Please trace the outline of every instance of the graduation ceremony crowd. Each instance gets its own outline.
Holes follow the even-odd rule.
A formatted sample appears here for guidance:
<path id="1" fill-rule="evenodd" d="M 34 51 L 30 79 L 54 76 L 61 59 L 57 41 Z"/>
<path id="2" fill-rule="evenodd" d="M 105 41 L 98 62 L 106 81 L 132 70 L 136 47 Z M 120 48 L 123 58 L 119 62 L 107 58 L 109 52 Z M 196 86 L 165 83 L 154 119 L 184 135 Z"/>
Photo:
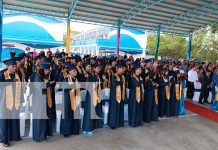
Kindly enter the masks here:
<path id="1" fill-rule="evenodd" d="M 64 89 L 64 117 L 60 122 L 60 132 L 64 137 L 68 137 L 74 134 L 78 135 L 82 133 L 90 135 L 97 131 L 97 129 L 105 126 L 103 107 L 107 101 L 109 104 L 107 121 L 107 126 L 114 130 L 124 126 L 127 122 L 130 127 L 137 127 L 147 123 L 154 123 L 164 117 L 176 117 L 185 114 L 184 100 L 187 98 L 192 99 L 194 95 L 195 89 L 194 85 L 196 81 L 201 83 L 199 102 L 201 104 L 208 103 L 209 92 L 212 92 L 211 108 L 218 112 L 218 65 L 213 63 L 198 62 L 192 61 L 182 61 L 171 59 L 167 60 L 141 59 L 135 59 L 128 56 L 112 58 L 101 57 L 86 55 L 83 58 L 78 55 L 70 56 L 63 52 L 54 54 L 50 53 L 39 53 L 33 57 L 33 51 L 26 54 L 23 53 L 2 62 L 8 67 L 0 72 L 0 82 L 21 82 L 25 83 L 38 82 L 46 83 L 47 86 L 45 90 L 36 87 L 32 92 L 33 102 L 38 100 L 33 98 L 40 92 L 46 94 L 47 113 L 48 119 L 32 119 L 32 137 L 34 141 L 39 142 L 45 141 L 48 137 L 52 136 L 56 117 L 56 92 L 55 87 L 57 83 L 63 82 L 69 84 L 69 87 L 78 86 L 80 82 L 92 82 L 101 83 L 94 88 L 95 94 L 93 99 L 88 92 L 85 95 L 85 101 L 81 102 L 81 91 L 86 90 L 83 88 L 77 88 L 76 90 Z M 0 141 L 5 147 L 9 146 L 11 141 L 17 141 L 21 140 L 19 119 L 0 119 Z M 4 106 L 8 111 L 18 111 L 23 101 L 21 96 L 19 101 L 12 96 L 7 96 L 14 92 L 16 96 L 18 91 L 24 93 L 25 88 L 17 90 L 19 87 L 16 83 L 16 87 L 5 89 L 6 94 L 2 94 L 1 99 L 5 101 Z M 74 113 L 78 110 L 80 106 L 84 109 L 83 118 L 74 118 Z M 109 99 L 105 100 L 101 99 L 101 92 L 105 89 L 109 89 Z M 91 119 L 91 107 L 94 107 L 95 111 L 99 118 L 95 119 Z M 125 108 L 128 108 L 126 113 Z"/>

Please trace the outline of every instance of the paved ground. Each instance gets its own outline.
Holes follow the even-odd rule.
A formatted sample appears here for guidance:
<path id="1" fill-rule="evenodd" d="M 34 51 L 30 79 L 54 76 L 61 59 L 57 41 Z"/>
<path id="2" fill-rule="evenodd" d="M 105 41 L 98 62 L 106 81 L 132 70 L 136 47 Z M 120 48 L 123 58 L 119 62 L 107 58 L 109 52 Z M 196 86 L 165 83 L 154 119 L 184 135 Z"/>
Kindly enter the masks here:
<path id="1" fill-rule="evenodd" d="M 50 150 L 48 149 L 57 150 L 120 150 L 124 150 L 128 149 L 135 150 L 194 150 L 216 150 L 218 147 L 218 124 L 211 122 L 200 117 L 194 114 L 189 113 L 186 117 L 178 118 L 163 119 L 157 123 L 153 124 L 144 124 L 144 126 L 136 128 L 131 128 L 126 125 L 125 127 L 120 129 L 112 130 L 108 128 L 98 129 L 95 134 L 91 136 L 83 135 L 76 136 L 72 136 L 68 138 L 64 138 L 60 135 L 55 135 L 49 138 L 46 142 L 40 143 L 33 142 L 31 139 L 25 139 L 20 142 L 15 142 L 8 148 L 4 148 L 0 146 L 0 150 L 8 149 L 9 150 Z"/>

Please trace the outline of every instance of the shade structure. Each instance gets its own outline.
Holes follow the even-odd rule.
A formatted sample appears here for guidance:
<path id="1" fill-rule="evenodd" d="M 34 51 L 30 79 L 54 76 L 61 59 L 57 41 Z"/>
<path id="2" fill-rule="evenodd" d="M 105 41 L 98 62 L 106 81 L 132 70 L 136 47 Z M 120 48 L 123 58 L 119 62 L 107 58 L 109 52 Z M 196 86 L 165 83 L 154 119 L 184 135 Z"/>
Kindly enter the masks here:
<path id="1" fill-rule="evenodd" d="M 53 1 L 49 0 L 2 0 L 4 5 L 5 10 L 28 12 L 52 16 L 64 18 L 70 18 L 79 21 L 88 21 L 90 22 L 106 24 L 114 26 L 116 25 L 118 20 L 122 21 L 121 22 L 121 26 L 125 27 L 129 27 L 149 30 L 156 31 L 156 26 L 161 26 L 161 31 L 166 33 L 183 34 L 188 34 L 202 27 L 216 23 L 218 20 L 218 4 L 217 0 L 112 0 L 57 0 Z"/>
<path id="2" fill-rule="evenodd" d="M 63 22 L 45 17 L 41 16 L 24 14 L 23 15 L 17 14 L 13 14 L 15 15 L 4 15 L 3 22 L 3 42 L 10 42 L 19 43 L 35 48 L 49 48 L 63 46 Z"/>

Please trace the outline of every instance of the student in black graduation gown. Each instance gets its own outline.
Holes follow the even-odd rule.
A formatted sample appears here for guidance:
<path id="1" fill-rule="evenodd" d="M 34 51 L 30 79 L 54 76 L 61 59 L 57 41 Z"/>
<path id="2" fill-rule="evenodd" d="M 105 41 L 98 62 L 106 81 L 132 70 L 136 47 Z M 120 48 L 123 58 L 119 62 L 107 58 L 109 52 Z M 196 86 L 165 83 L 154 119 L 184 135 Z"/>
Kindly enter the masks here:
<path id="1" fill-rule="evenodd" d="M 131 77 L 130 96 L 128 108 L 129 114 L 128 112 L 129 117 L 128 121 L 130 126 L 133 127 L 141 126 L 142 124 L 142 111 L 144 96 L 144 87 L 143 82 L 144 82 L 140 75 L 141 75 L 142 71 L 141 67 L 139 63 L 136 63 L 134 66 L 134 73 L 132 79 Z"/>
<path id="2" fill-rule="evenodd" d="M 180 103 L 182 91 L 182 83 L 181 74 L 179 70 L 175 72 L 175 97 L 176 101 L 174 103 L 174 111 L 173 111 L 175 116 L 179 116 L 180 107 Z"/>
<path id="3" fill-rule="evenodd" d="M 180 100 L 181 97 L 180 96 L 181 93 L 180 93 L 182 89 L 181 85 L 183 85 L 180 82 L 180 77 L 181 75 L 179 70 L 175 71 L 174 72 L 174 77 L 171 78 L 170 83 L 171 84 L 170 91 L 170 100 L 171 112 L 171 116 L 179 116 L 179 112 Z"/>
<path id="4" fill-rule="evenodd" d="M 64 78 L 63 82 L 69 86 L 65 87 L 64 88 L 64 104 L 63 108 L 64 108 L 62 112 L 63 112 L 62 116 L 60 129 L 60 133 L 64 135 L 64 137 L 67 137 L 73 134 L 79 134 L 80 128 L 80 120 L 78 114 L 80 107 L 79 108 L 80 102 L 80 89 L 78 86 L 78 79 L 76 78 L 77 74 L 77 70 L 75 66 L 73 65 L 71 65 L 67 67 L 67 71 L 68 73 L 66 77 Z"/>
<path id="5" fill-rule="evenodd" d="M 12 59 L 6 60 L 3 63 L 7 65 L 7 69 L 6 69 L 0 73 L 0 82 L 4 82 L 8 85 L 5 88 L 4 85 L 1 85 L 1 92 L 0 111 L 1 115 L 0 124 L 0 141 L 3 145 L 4 147 L 8 147 L 10 142 L 13 141 L 17 141 L 21 140 L 20 134 L 20 130 L 19 115 L 19 111 L 20 101 L 16 102 L 21 99 L 17 99 L 18 95 L 16 94 L 20 94 L 22 93 L 17 93 L 15 92 L 17 88 L 22 88 L 16 86 L 10 85 L 9 83 L 21 82 L 19 76 L 16 72 L 16 58 L 13 57 Z M 13 114 L 12 118 L 7 118 L 9 117 L 5 115 L 9 115 L 11 116 L 12 112 Z M 13 98 L 9 96 L 14 95 Z"/>
<path id="6" fill-rule="evenodd" d="M 171 116 L 170 109 L 170 85 L 169 80 L 168 69 L 166 68 L 164 68 L 164 73 L 163 77 L 165 84 L 165 104 L 164 109 L 165 107 L 164 111 L 164 115 L 167 117 L 170 117 Z"/>
<path id="7" fill-rule="evenodd" d="M 154 102 L 154 88 L 153 83 L 152 79 L 153 81 L 154 72 L 152 68 L 153 66 L 152 61 L 149 59 L 148 59 L 144 62 L 146 62 L 146 66 L 144 71 L 143 72 L 143 76 L 142 74 L 144 81 L 145 79 L 145 84 L 144 89 L 145 87 L 144 97 L 143 114 L 143 121 L 147 123 L 150 123 L 152 119 L 152 114 Z"/>
<path id="8" fill-rule="evenodd" d="M 126 98 L 126 94 L 125 89 L 126 91 L 125 84 L 125 78 L 123 75 L 123 74 L 125 70 L 125 64 L 123 63 L 118 63 L 116 66 L 116 72 L 113 76 L 112 74 L 110 93 L 109 110 L 109 112 L 108 125 L 113 129 L 124 126 L 124 102 Z"/>
<path id="9" fill-rule="evenodd" d="M 102 103 L 100 93 L 102 86 L 101 82 L 103 81 L 99 75 L 100 71 L 100 67 L 97 62 L 96 64 L 93 64 L 92 69 L 93 73 L 88 75 L 88 81 L 90 84 L 87 85 L 89 88 L 87 89 L 91 90 L 92 88 L 93 95 L 91 98 L 91 94 L 88 92 L 87 91 L 86 98 L 84 104 L 84 110 L 83 127 L 83 133 L 86 134 L 93 134 L 93 132 L 95 129 L 103 127 L 103 121 L 102 116 L 103 118 Z M 91 84 L 91 83 L 97 83 L 98 86 L 93 89 L 93 84 Z"/>
<path id="10" fill-rule="evenodd" d="M 163 75 L 164 72 L 162 66 L 159 66 L 158 68 L 158 72 L 156 81 L 158 85 L 158 116 L 162 118 L 163 117 L 164 117 L 165 101 L 165 83 Z"/>
<path id="11" fill-rule="evenodd" d="M 50 67 L 50 63 L 46 62 L 40 62 L 40 68 L 39 72 L 35 75 L 34 85 L 33 96 L 33 107 L 32 105 L 33 113 L 33 140 L 37 142 L 41 142 L 47 140 L 47 136 L 52 136 L 53 132 L 52 119 L 52 111 L 55 104 L 53 102 L 52 98 L 51 85 L 52 85 L 54 81 L 50 81 L 50 73 L 51 75 Z M 39 101 L 38 94 L 41 93 L 46 95 L 46 100 L 41 100 L 42 102 L 45 101 L 46 106 L 38 105 Z M 40 112 L 43 112 L 44 108 L 46 108 L 46 111 L 48 119 L 45 119 L 42 113 L 42 116 L 36 115 Z M 43 89 L 42 83 L 44 82 L 46 85 L 46 89 Z M 39 118 L 39 117 L 43 117 L 44 118 Z"/>

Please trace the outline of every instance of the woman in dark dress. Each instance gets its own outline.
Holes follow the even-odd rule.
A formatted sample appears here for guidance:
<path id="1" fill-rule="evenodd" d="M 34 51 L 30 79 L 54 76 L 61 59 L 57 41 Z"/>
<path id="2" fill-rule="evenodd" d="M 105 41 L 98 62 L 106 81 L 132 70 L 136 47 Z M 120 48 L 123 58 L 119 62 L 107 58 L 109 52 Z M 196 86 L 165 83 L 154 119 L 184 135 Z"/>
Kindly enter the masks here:
<path id="1" fill-rule="evenodd" d="M 103 127 L 103 118 L 102 120 L 103 115 L 102 104 L 100 92 L 102 88 L 102 83 L 103 79 L 99 76 L 100 70 L 100 65 L 97 63 L 96 63 L 92 66 L 93 72 L 93 73 L 88 75 L 88 80 L 89 84 L 87 84 L 88 90 L 92 90 L 88 92 L 87 91 L 86 98 L 84 104 L 84 109 L 83 128 L 83 133 L 86 134 L 93 134 L 93 132 L 95 129 Z M 93 87 L 93 83 L 97 83 L 94 86 L 94 90 Z M 91 91 L 92 93 L 92 94 L 90 93 Z"/>
<path id="2" fill-rule="evenodd" d="M 61 121 L 60 133 L 64 135 L 64 137 L 67 137 L 73 134 L 79 134 L 80 128 L 80 121 L 78 113 L 79 112 L 80 98 L 80 90 L 78 82 L 78 79 L 76 78 L 77 74 L 77 71 L 75 66 L 73 65 L 71 65 L 67 67 L 67 71 L 68 73 L 66 77 L 64 78 L 63 82 L 65 82 L 65 86 L 67 83 L 67 87 L 65 87 L 64 94 L 64 108 Z"/>
<path id="3" fill-rule="evenodd" d="M 134 74 L 132 78 L 131 78 L 130 95 L 128 110 L 129 110 L 129 124 L 131 127 L 135 127 L 143 125 L 142 124 L 142 110 L 144 91 L 143 80 L 140 76 L 142 71 L 140 64 L 135 64 L 134 69 Z"/>
<path id="4" fill-rule="evenodd" d="M 40 69 L 38 73 L 38 74 L 35 75 L 34 86 L 35 87 L 33 93 L 33 108 L 32 106 L 33 112 L 33 140 L 37 142 L 41 142 L 46 140 L 47 138 L 47 136 L 52 136 L 53 131 L 52 120 L 52 110 L 55 104 L 53 104 L 52 96 L 52 92 L 51 85 L 52 85 L 54 81 L 50 81 L 50 63 L 45 62 L 41 62 L 40 65 Z M 45 98 L 39 97 L 39 92 L 47 96 Z M 45 112 L 47 116 L 45 118 L 45 113 L 44 115 Z M 43 86 L 45 83 L 46 87 Z M 43 106 L 46 105 L 46 107 Z"/>

